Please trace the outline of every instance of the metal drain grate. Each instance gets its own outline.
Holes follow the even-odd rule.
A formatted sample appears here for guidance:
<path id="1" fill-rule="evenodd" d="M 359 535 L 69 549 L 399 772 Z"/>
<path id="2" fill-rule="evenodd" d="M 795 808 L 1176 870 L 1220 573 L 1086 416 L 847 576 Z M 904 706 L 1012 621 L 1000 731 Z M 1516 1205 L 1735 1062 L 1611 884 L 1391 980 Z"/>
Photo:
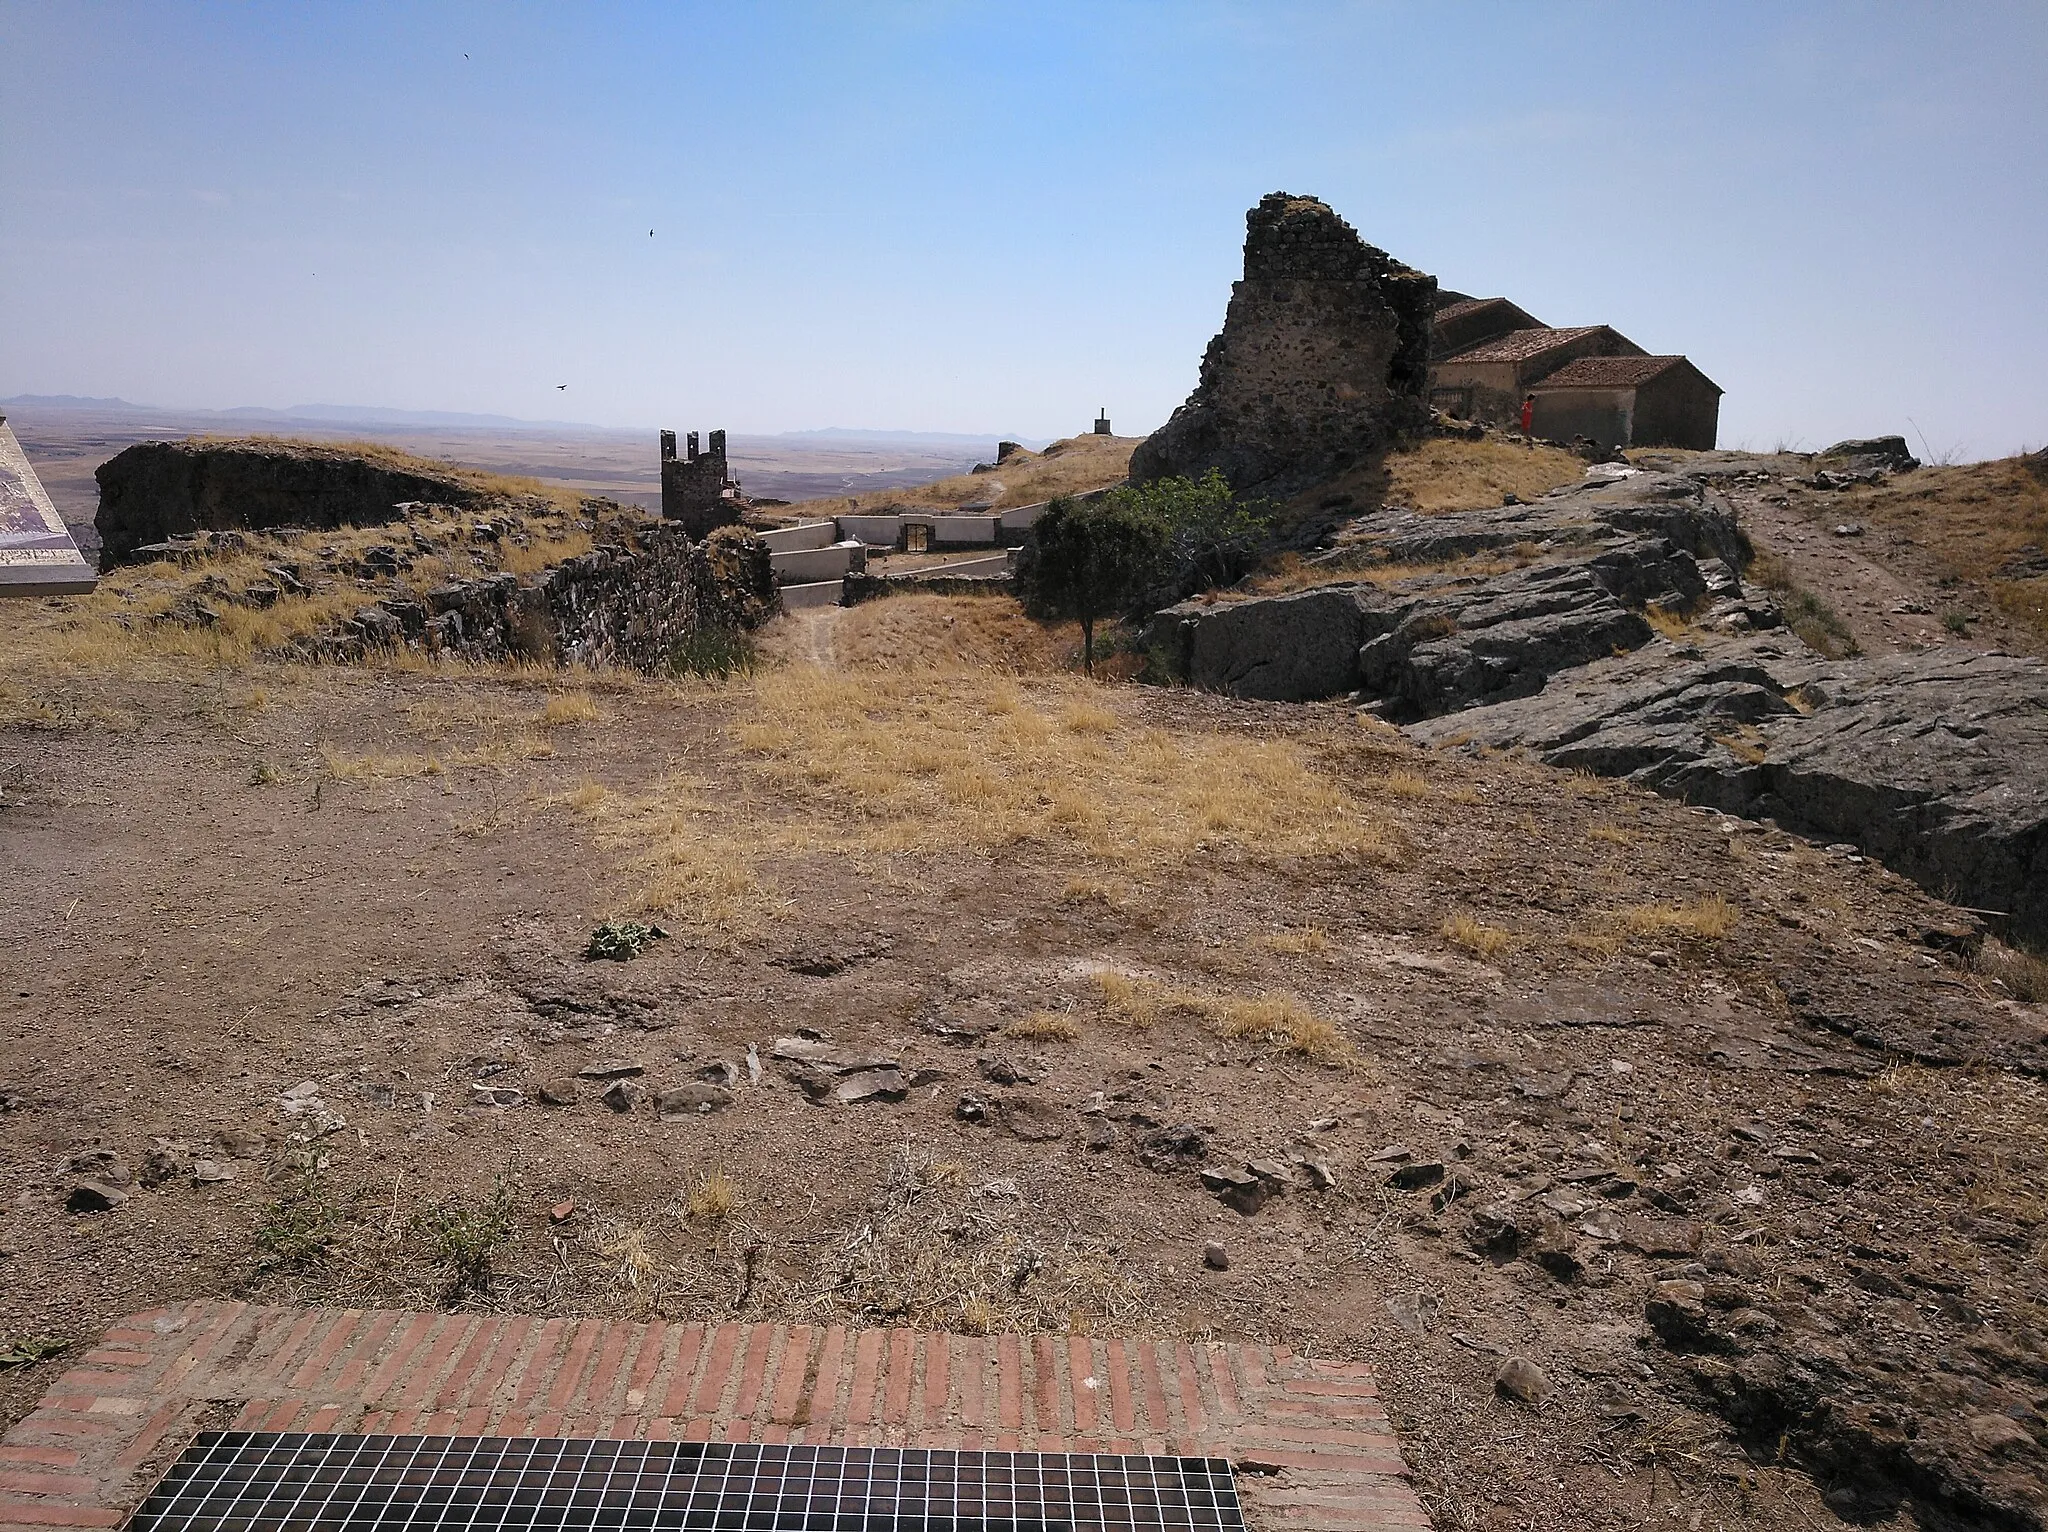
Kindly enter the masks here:
<path id="1" fill-rule="evenodd" d="M 212 1432 L 201 1435 L 171 1468 L 130 1523 L 131 1532 L 346 1532 L 371 1528 L 634 1528 L 721 1532 L 1059 1532 L 1068 1528 L 1128 1532 L 1242 1532 L 1245 1526 L 1227 1461 L 1219 1459 L 1019 1452 L 810 1447 L 629 1441 Z"/>

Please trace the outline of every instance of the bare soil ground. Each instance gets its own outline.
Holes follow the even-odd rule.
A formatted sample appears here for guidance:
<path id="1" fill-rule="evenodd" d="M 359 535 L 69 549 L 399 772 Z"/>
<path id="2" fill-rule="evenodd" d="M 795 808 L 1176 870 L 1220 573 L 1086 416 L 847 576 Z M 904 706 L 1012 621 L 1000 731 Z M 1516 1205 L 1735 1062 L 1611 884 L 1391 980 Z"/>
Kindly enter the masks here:
<path id="1" fill-rule="evenodd" d="M 195 1295 L 587 1314 L 742 1315 L 1273 1338 L 1374 1362 L 1440 1527 L 1805 1527 L 1884 1510 L 1876 1464 L 1901 1443 L 2039 1510 L 2048 1099 L 2035 1071 L 2044 1017 L 1923 936 L 1958 918 L 1876 866 L 1627 790 L 1513 762 L 1438 760 L 1340 706 L 1286 707 L 1079 681 L 1069 635 L 1036 627 L 1002 601 L 908 598 L 791 621 L 754 677 L 734 683 L 303 667 L 158 654 L 67 666 L 30 640 L 49 608 L 13 627 L 14 721 L 0 729 L 1 1340 L 83 1339 L 125 1311 Z M 1730 1430 L 1698 1404 L 1724 1361 L 1660 1345 L 1643 1319 L 1656 1280 L 1692 1276 L 1756 1352 L 1836 1367 L 1834 1434 Z M 895 1061 L 903 1099 L 814 1103 L 774 1044 L 813 1033 L 853 1061 Z M 1288 1161 L 1292 1186 L 1248 1214 L 1204 1190 L 1197 1168 Z M 670 930 L 628 964 L 584 960 L 593 925 L 630 914 Z M 649 1098 L 710 1072 L 732 1103 L 659 1120 Z M 0 1371 L 0 1422 L 24 1412 L 62 1360 Z M 70 1190 L 88 1173 L 134 1177 L 111 1212 L 67 1212 Z M 1546 1377 L 1534 1406 L 1495 1390 L 1510 1355 Z M 622 1113 L 599 1100 L 623 1068 L 647 1094 Z M 1813 1024 L 1815 1010 L 1858 1014 L 1856 1037 Z M 1498 1218 L 1529 1226 L 1518 1255 L 1501 1244 Z"/>

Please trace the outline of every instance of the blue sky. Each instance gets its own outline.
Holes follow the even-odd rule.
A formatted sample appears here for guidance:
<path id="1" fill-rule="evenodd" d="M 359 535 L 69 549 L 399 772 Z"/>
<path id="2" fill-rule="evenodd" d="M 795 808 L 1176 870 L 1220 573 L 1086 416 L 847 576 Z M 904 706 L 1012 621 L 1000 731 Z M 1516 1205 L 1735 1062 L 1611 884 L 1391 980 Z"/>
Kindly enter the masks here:
<path id="1" fill-rule="evenodd" d="M 1971 0 L 1969 5 L 1130 3 L 116 5 L 0 2 L 0 393 L 77 393 L 187 406 L 347 403 L 749 432 L 833 426 L 1068 435 L 1107 404 L 1120 432 L 1152 429 L 1186 393 L 1238 270 L 1245 209 L 1273 189 L 1323 196 L 1373 242 L 1468 293 L 1506 293 L 1551 324 L 1610 322 L 1653 351 L 1685 352 L 1724 387 L 1723 444 L 1770 447 L 1899 429 L 1941 453 L 1990 456 L 2048 440 L 2048 5 Z"/>

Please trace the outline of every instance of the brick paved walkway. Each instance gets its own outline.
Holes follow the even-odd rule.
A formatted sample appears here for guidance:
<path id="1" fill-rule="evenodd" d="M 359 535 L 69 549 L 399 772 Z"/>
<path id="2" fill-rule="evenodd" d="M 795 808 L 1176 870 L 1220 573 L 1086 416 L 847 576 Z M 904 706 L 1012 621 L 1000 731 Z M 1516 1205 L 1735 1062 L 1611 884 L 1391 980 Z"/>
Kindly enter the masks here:
<path id="1" fill-rule="evenodd" d="M 1254 1526 L 1314 1532 L 1427 1527 L 1366 1365 L 1299 1358 L 1278 1347 L 1034 1335 L 980 1338 L 925 1332 L 759 1324 L 705 1325 L 347 1310 L 300 1310 L 198 1302 L 135 1315 L 116 1324 L 0 1443 L 0 1527 L 116 1526 L 198 1430 L 225 1426 L 269 1430 L 608 1437 L 1058 1451 L 1155 1452 L 1230 1458 Z"/>

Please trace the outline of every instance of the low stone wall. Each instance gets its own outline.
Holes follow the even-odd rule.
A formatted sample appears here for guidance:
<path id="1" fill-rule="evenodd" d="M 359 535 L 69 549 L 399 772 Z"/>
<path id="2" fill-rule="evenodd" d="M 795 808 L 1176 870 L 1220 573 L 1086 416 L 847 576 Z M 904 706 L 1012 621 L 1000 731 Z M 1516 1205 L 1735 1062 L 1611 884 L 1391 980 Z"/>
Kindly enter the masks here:
<path id="1" fill-rule="evenodd" d="M 520 660 L 541 664 L 627 667 L 651 673 L 667 671 L 708 631 L 754 628 L 774 613 L 776 600 L 768 547 L 757 536 L 729 527 L 694 541 L 678 522 L 649 522 L 608 526 L 616 540 L 544 570 L 527 583 L 509 572 L 442 586 L 418 598 L 390 598 L 366 607 L 309 646 L 320 659 L 360 659 L 376 649 L 407 647 L 476 664 Z"/>
<path id="2" fill-rule="evenodd" d="M 863 573 L 849 575 L 843 583 L 842 605 L 850 606 L 885 596 L 915 593 L 953 596 L 968 595 L 1015 595 L 1015 579 L 1007 574 L 980 576 L 917 575 L 913 574 L 886 577 Z"/>

